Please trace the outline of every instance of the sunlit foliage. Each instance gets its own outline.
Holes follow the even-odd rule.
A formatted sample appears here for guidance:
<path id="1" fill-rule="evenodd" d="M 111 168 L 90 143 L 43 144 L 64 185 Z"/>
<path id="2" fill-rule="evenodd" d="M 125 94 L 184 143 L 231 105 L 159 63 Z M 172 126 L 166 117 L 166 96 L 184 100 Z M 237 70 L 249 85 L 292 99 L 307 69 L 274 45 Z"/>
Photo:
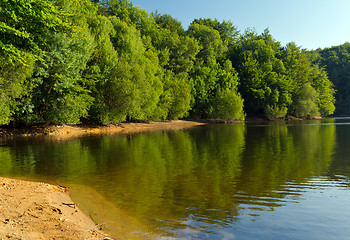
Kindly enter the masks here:
<path id="1" fill-rule="evenodd" d="M 237 120 L 244 120 L 245 116 L 261 116 L 269 119 L 282 118 L 288 115 L 307 117 L 313 115 L 328 115 L 334 112 L 334 90 L 325 70 L 311 63 L 306 52 L 292 42 L 283 47 L 266 29 L 261 35 L 251 30 L 247 30 L 241 34 L 232 22 L 206 18 L 194 19 L 188 29 L 184 29 L 181 22 L 167 14 L 151 13 L 134 6 L 129 0 L 108 0 L 100 1 L 78 0 L 69 1 L 57 0 L 9 0 L 0 2 L 0 124 L 17 123 L 66 123 L 73 124 L 85 121 L 107 124 L 112 122 L 131 121 L 166 120 L 185 118 L 208 118 L 226 121 Z M 346 76 L 346 63 L 337 76 Z M 315 54 L 312 61 L 321 62 Z M 344 97 L 343 105 L 347 102 Z"/>

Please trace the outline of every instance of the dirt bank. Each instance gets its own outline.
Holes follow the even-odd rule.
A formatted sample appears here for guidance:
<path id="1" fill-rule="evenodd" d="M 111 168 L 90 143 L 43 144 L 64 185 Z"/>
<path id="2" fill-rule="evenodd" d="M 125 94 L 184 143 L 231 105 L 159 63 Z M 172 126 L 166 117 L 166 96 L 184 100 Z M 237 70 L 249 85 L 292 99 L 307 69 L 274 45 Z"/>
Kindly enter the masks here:
<path id="1" fill-rule="evenodd" d="M 67 139 L 78 137 L 84 135 L 112 134 L 123 133 L 128 133 L 148 131 L 162 130 L 175 129 L 183 129 L 206 124 L 205 122 L 191 121 L 176 120 L 172 121 L 159 122 L 137 123 L 125 123 L 113 124 L 105 126 L 95 125 L 49 125 L 35 126 L 24 128 L 12 128 L 6 127 L 0 128 L 0 137 L 25 136 L 32 136 L 45 135 L 52 136 L 56 138 Z"/>
<path id="2" fill-rule="evenodd" d="M 73 202 L 64 188 L 44 183 L 31 182 L 4 178 L 0 178 L 0 239 L 23 239 L 28 240 L 51 239 L 110 239 L 107 235 L 100 231 L 93 221 L 81 212 Z"/>

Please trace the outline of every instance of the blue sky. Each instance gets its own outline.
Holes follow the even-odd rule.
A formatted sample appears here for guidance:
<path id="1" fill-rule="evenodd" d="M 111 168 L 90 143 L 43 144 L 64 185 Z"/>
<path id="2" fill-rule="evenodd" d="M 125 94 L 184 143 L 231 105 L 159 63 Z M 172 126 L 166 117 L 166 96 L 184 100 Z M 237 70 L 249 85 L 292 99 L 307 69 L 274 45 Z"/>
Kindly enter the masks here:
<path id="1" fill-rule="evenodd" d="M 161 13 L 166 13 L 182 22 L 184 28 L 187 29 L 188 25 L 196 18 L 216 18 L 219 20 L 229 20 L 243 32 L 246 28 L 255 28 L 258 33 L 262 33 L 265 28 L 269 28 L 271 33 L 275 39 L 283 44 L 293 41 L 298 45 L 304 48 L 311 49 L 321 48 L 334 46 L 342 44 L 350 40 L 350 0 L 131 0 L 133 4 L 150 12 L 157 10 Z"/>

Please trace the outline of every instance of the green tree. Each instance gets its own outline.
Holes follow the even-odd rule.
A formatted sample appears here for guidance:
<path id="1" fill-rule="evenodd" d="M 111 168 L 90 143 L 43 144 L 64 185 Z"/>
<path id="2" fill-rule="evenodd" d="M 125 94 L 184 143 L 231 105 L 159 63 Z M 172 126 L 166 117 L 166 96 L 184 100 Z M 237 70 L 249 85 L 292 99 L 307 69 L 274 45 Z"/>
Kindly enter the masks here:
<path id="1" fill-rule="evenodd" d="M 272 37 L 267 28 L 260 36 L 253 31 L 247 30 L 230 52 L 230 58 L 238 71 L 240 79 L 239 90 L 245 101 L 245 109 L 247 113 L 253 116 L 258 115 L 264 115 L 270 119 L 284 117 L 286 114 L 302 116 L 310 116 L 310 114 L 320 114 L 324 116 L 334 113 L 334 90 L 332 90 L 332 84 L 322 70 L 313 65 L 308 58 L 306 52 L 293 43 L 289 43 L 284 47 Z M 306 108 L 307 103 L 310 104 L 309 112 Z"/>
<path id="2" fill-rule="evenodd" d="M 50 31 L 59 32 L 72 30 L 69 24 L 63 21 L 61 17 L 66 14 L 54 6 L 52 1 L 48 0 L 37 1 L 33 0 L 9 0 L 0 2 L 0 33 L 1 31 L 0 39 L 1 59 L 11 62 L 15 61 L 24 64 L 27 62 L 27 57 L 32 56 L 38 58 L 42 51 L 42 46 L 46 43 L 47 33 Z"/>
<path id="3" fill-rule="evenodd" d="M 97 94 L 95 111 L 97 112 L 99 121 L 105 123 L 114 121 L 115 122 L 123 121 L 127 119 L 144 120 L 148 119 L 153 113 L 157 105 L 162 89 L 162 84 L 158 76 L 158 60 L 157 55 L 153 53 L 151 49 L 145 49 L 141 37 L 140 33 L 134 26 L 130 26 L 126 23 L 115 17 L 111 17 L 109 21 L 112 23 L 114 34 L 107 42 L 112 51 L 117 55 L 117 59 L 111 59 L 107 62 L 118 60 L 107 74 L 107 79 L 99 79 L 98 87 L 96 89 Z M 108 41 L 113 44 L 111 46 Z"/>
<path id="4" fill-rule="evenodd" d="M 213 28 L 208 26 L 199 24 L 194 22 L 190 26 L 188 30 L 188 34 L 193 37 L 199 41 L 202 47 L 201 51 L 199 52 L 197 57 L 201 59 L 206 65 L 206 63 L 210 64 L 223 57 L 223 55 L 228 49 L 227 45 L 222 40 L 219 32 Z"/>
<path id="5" fill-rule="evenodd" d="M 294 108 L 295 114 L 298 117 L 306 117 L 315 116 L 320 114 L 318 108 L 316 104 L 317 97 L 317 93 L 315 89 L 310 85 L 312 84 L 306 83 L 300 90 L 297 95 L 296 100 L 294 104 Z"/>
<path id="6" fill-rule="evenodd" d="M 78 123 L 82 117 L 87 117 L 89 107 L 93 99 L 86 88 L 86 82 L 82 74 L 85 69 L 87 61 L 90 59 L 94 46 L 94 40 L 88 27 L 87 19 L 89 15 L 94 15 L 97 10 L 90 1 L 84 0 L 78 1 L 56 1 L 56 5 L 63 9 L 68 14 L 65 17 L 70 23 L 76 25 L 76 30 L 73 36 L 64 33 L 48 32 L 46 35 L 46 45 L 42 48 L 46 53 L 36 62 L 32 77 L 27 79 L 26 84 L 30 90 L 28 98 L 20 107 L 19 111 L 16 115 L 19 121 L 32 122 L 38 121 L 42 122 L 67 123 Z"/>
<path id="7" fill-rule="evenodd" d="M 52 34 L 45 49 L 47 53 L 43 58 L 45 60 L 36 63 L 33 75 L 29 80 L 32 87 L 30 105 L 33 105 L 33 115 L 27 115 L 25 119 L 58 123 L 78 123 L 82 117 L 86 117 L 91 103 L 93 99 L 90 95 L 88 90 L 84 88 L 84 80 L 81 75 L 92 52 L 93 48 L 93 43 L 89 37 L 82 39 L 76 39 L 60 34 Z M 27 108 L 27 104 L 23 107 Z"/>
<path id="8" fill-rule="evenodd" d="M 63 11 L 53 5 L 52 1 L 46 0 L 41 1 L 27 0 L 9 0 L 0 2 L 0 102 L 0 124 L 6 124 L 13 120 L 15 112 L 24 111 L 18 109 L 18 105 L 22 102 L 21 98 L 27 98 L 29 90 L 25 80 L 31 75 L 34 62 L 44 53 L 43 48 L 48 40 L 48 36 L 50 32 L 67 32 L 72 33 L 73 28 L 66 22 L 62 20 L 62 16 L 66 15 Z M 32 106 L 28 105 L 28 111 L 31 111 Z"/>
<path id="9" fill-rule="evenodd" d="M 200 24 L 195 21 L 191 24 L 187 33 L 198 41 L 201 47 L 201 49 L 197 55 L 194 67 L 190 73 L 191 78 L 190 83 L 192 87 L 192 105 L 191 116 L 198 118 L 220 118 L 224 120 L 233 119 L 238 119 L 242 120 L 244 118 L 243 109 L 243 100 L 237 92 L 237 88 L 239 80 L 236 70 L 233 68 L 230 60 L 226 59 L 226 55 L 228 48 L 228 41 L 224 42 L 220 35 L 219 31 L 210 26 L 210 21 L 207 19 L 206 25 Z M 218 107 L 219 104 L 223 104 L 230 109 L 225 110 L 221 107 Z"/>
<path id="10" fill-rule="evenodd" d="M 33 63 L 26 59 L 27 65 L 23 65 L 22 63 L 9 63 L 5 61 L 0 61 L 0 125 L 8 124 L 10 121 L 14 120 L 14 115 L 18 110 L 19 99 L 27 97 L 27 89 L 25 83 L 27 77 L 31 76 L 33 67 Z"/>
<path id="11" fill-rule="evenodd" d="M 329 80 L 325 71 L 316 66 L 312 65 L 305 51 L 303 51 L 293 43 L 289 43 L 283 50 L 282 54 L 284 63 L 286 67 L 288 78 L 292 81 L 294 86 L 293 93 L 293 102 L 292 111 L 296 109 L 295 113 L 301 116 L 310 116 L 310 114 L 320 114 L 323 116 L 332 115 L 335 109 L 334 104 L 334 91 L 332 88 L 333 83 Z M 309 108 L 305 105 L 310 104 Z"/>
<path id="12" fill-rule="evenodd" d="M 314 87 L 317 92 L 317 96 L 316 103 L 320 112 L 321 116 L 327 116 L 333 114 L 335 110 L 335 99 L 334 94 L 335 96 L 335 91 L 333 88 L 333 83 L 329 80 L 326 71 L 316 66 L 311 67 L 311 73 L 310 75 L 311 81 L 310 81 L 312 86 Z"/>
<path id="13" fill-rule="evenodd" d="M 199 18 L 201 19 L 196 19 L 192 22 L 202 25 L 205 25 L 214 29 L 219 32 L 221 38 L 225 45 L 229 46 L 230 47 L 234 44 L 235 44 L 239 37 L 239 31 L 236 26 L 234 26 L 232 22 L 223 20 L 225 21 L 220 22 L 219 20 L 215 19 L 214 20 L 209 18 Z"/>
<path id="14" fill-rule="evenodd" d="M 162 29 L 166 29 L 170 31 L 171 32 L 175 32 L 179 35 L 185 35 L 185 31 L 182 26 L 182 23 L 168 14 L 161 14 L 156 11 L 157 12 L 152 13 L 151 15 L 154 19 L 158 26 Z"/>
<path id="15" fill-rule="evenodd" d="M 245 101 L 245 109 L 249 115 L 262 115 L 266 113 L 267 106 L 270 106 L 269 111 L 273 105 L 275 109 L 281 109 L 288 108 L 291 103 L 291 97 L 293 85 L 289 78 L 285 75 L 287 71 L 281 58 L 280 43 L 274 40 L 267 29 L 263 34 L 257 35 L 254 31 L 248 30 L 241 37 L 236 48 L 230 53 L 231 60 L 235 63 L 234 67 L 237 68 L 239 74 L 240 80 L 239 90 Z"/>
<path id="16" fill-rule="evenodd" d="M 213 102 L 211 107 L 210 116 L 214 118 L 219 119 L 226 121 L 235 120 L 244 120 L 245 118 L 245 114 L 243 110 L 243 101 L 240 95 L 236 90 L 232 89 L 225 89 L 223 90 L 219 89 L 216 93 L 214 97 Z"/>
<path id="17" fill-rule="evenodd" d="M 119 109 L 114 101 L 113 95 L 111 95 L 109 99 L 108 92 L 109 90 L 106 86 L 110 81 L 118 65 L 119 61 L 118 53 L 114 47 L 111 38 L 115 36 L 116 32 L 110 20 L 105 16 L 99 15 L 89 20 L 89 24 L 96 46 L 92 55 L 88 62 L 83 74 L 89 83 L 89 89 L 95 98 L 95 100 L 89 111 L 89 118 L 94 121 L 99 122 L 104 122 L 106 123 L 114 119 L 121 119 L 124 117 L 119 114 Z"/>
<path id="18" fill-rule="evenodd" d="M 155 113 L 154 118 L 159 119 L 177 119 L 182 118 L 187 116 L 190 109 L 191 95 L 191 88 L 188 83 L 188 75 L 184 73 L 175 75 L 172 71 L 167 70 L 162 78 L 163 80 L 163 91 L 160 97 L 157 109 Z"/>
<path id="19" fill-rule="evenodd" d="M 336 92 L 335 97 L 336 99 L 335 104 L 336 110 L 336 114 L 350 114 L 350 104 L 349 97 L 350 89 L 349 85 L 350 81 L 349 67 L 350 59 L 350 43 L 347 43 L 329 48 L 322 49 L 318 49 L 314 51 L 308 52 L 308 57 L 313 63 L 318 65 L 325 70 L 330 80 L 330 81 L 334 83 L 334 88 Z M 329 104 L 325 103 L 329 110 L 330 109 Z"/>
<path id="20" fill-rule="evenodd" d="M 265 108 L 265 116 L 270 120 L 272 120 L 285 117 L 287 113 L 288 110 L 287 107 L 280 107 L 276 105 L 267 105 Z"/>

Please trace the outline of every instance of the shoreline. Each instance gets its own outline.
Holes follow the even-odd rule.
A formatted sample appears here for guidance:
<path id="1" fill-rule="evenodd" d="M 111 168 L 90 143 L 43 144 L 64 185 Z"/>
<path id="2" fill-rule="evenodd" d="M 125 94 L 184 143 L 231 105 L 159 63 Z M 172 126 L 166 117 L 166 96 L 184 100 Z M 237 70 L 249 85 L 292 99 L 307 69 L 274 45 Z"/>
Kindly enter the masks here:
<path id="1" fill-rule="evenodd" d="M 72 200 L 66 188 L 46 183 L 19 180 L 4 177 L 0 177 L 0 239 L 66 239 L 112 239 L 105 233 L 98 229 L 96 223 L 81 211 Z M 123 123 L 104 126 L 92 125 L 51 125 L 33 126 L 29 128 L 12 128 L 8 127 L 0 128 L 0 138 L 43 136 L 52 138 L 54 140 L 68 141 L 78 137 L 90 135 L 106 135 L 136 133 L 143 132 L 167 130 L 178 130 L 215 123 L 217 121 L 196 121 L 174 120 L 174 121 L 139 123 Z M 245 122 L 260 122 L 264 120 L 256 118 Z M 292 121 L 301 119 L 288 119 Z M 124 232 L 126 236 L 129 233 Z M 129 221 L 125 225 L 129 225 Z"/>
<path id="2" fill-rule="evenodd" d="M 248 118 L 244 121 L 233 121 L 227 122 L 209 119 L 197 120 L 181 120 L 159 121 L 151 121 L 144 123 L 143 122 L 137 123 L 130 122 L 126 123 L 119 123 L 106 125 L 88 124 L 66 125 L 68 124 L 51 124 L 34 125 L 26 127 L 20 127 L 0 126 L 0 138 L 18 137 L 45 136 L 54 137 L 58 139 L 67 140 L 81 136 L 92 135 L 108 135 L 134 133 L 162 130 L 178 130 L 211 124 L 230 123 L 237 123 L 262 122 L 287 121 L 285 122 L 307 120 L 318 120 L 323 118 L 319 116 L 305 118 L 287 117 L 281 119 L 269 120 L 264 118 L 256 117 Z"/>
<path id="3" fill-rule="evenodd" d="M 92 220 L 81 211 L 71 199 L 65 188 L 41 182 L 33 182 L 0 177 L 0 239 L 14 239 L 38 240 L 45 239 L 65 239 L 69 240 L 80 239 L 112 239 L 105 233 L 100 230 Z"/>
<path id="4" fill-rule="evenodd" d="M 44 125 L 32 126 L 24 128 L 0 127 L 0 138 L 18 137 L 45 136 L 53 137 L 64 140 L 68 140 L 72 138 L 89 135 L 111 135 L 123 133 L 134 133 L 150 131 L 165 130 L 179 130 L 193 127 L 197 126 L 201 126 L 210 123 L 209 121 L 199 121 L 177 120 L 158 122 L 154 121 L 146 123 L 122 123 L 106 125 L 107 126 L 99 125 L 68 125 L 64 124 L 54 125 Z"/>
<path id="5" fill-rule="evenodd" d="M 31 240 L 52 239 L 65 239 L 70 240 L 81 239 L 112 239 L 109 235 L 100 230 L 101 226 L 97 227 L 91 216 L 90 217 L 83 213 L 72 200 L 70 193 L 66 188 L 47 183 L 15 179 L 4 177 L 0 177 L 0 239 L 10 239 L 14 240 L 21 239 Z M 33 126 L 28 128 L 14 128 L 6 127 L 0 128 L 0 138 L 7 139 L 14 137 L 32 137 L 41 136 L 48 137 L 55 141 L 68 141 L 78 137 L 93 135 L 106 135 L 121 134 L 168 130 L 179 130 L 208 124 L 208 122 L 190 121 L 177 120 L 175 121 L 140 123 L 124 123 L 106 126 L 52 125 Z M 128 230 L 132 221 L 128 217 L 124 217 L 120 227 L 117 223 L 121 235 L 114 239 L 134 239 Z"/>

